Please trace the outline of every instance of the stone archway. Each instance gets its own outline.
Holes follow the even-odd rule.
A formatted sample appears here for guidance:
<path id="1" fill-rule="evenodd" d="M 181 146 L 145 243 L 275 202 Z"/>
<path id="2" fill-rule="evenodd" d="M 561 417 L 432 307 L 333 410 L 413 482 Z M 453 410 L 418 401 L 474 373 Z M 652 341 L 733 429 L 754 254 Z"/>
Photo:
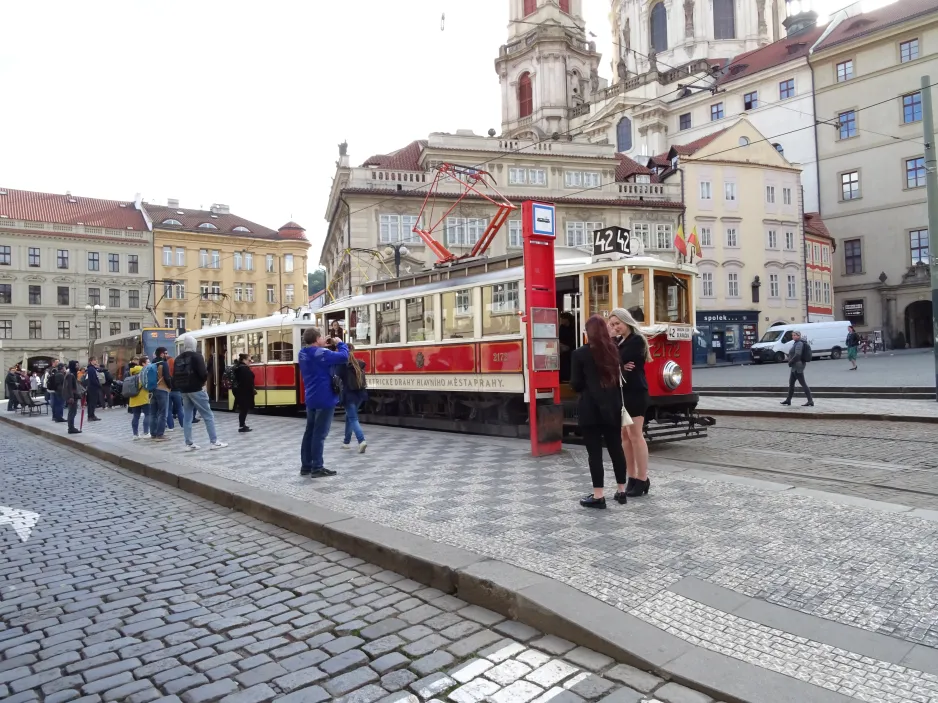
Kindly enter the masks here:
<path id="1" fill-rule="evenodd" d="M 905 328 L 906 340 L 911 348 L 933 346 L 933 335 L 932 302 L 927 300 L 920 300 L 908 305 L 905 310 Z"/>

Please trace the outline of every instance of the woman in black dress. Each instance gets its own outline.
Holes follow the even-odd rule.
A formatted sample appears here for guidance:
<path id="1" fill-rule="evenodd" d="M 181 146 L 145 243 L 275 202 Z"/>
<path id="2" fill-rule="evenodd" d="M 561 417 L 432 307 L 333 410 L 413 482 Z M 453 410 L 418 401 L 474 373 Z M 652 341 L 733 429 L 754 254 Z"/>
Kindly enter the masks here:
<path id="1" fill-rule="evenodd" d="M 621 429 L 622 442 L 626 457 L 629 475 L 626 495 L 630 497 L 642 496 L 648 493 L 651 481 L 647 478 L 648 462 L 648 447 L 643 435 L 644 421 L 649 397 L 644 365 L 652 360 L 647 339 L 641 331 L 639 324 L 627 310 L 618 307 L 610 313 L 609 328 L 617 337 L 620 361 L 624 374 L 625 383 L 623 396 L 626 410 L 634 423 Z"/>
<path id="2" fill-rule="evenodd" d="M 626 504 L 626 464 L 620 437 L 622 400 L 620 387 L 619 356 L 608 330 L 606 320 L 597 314 L 588 320 L 586 326 L 589 343 L 573 351 L 571 362 L 571 387 L 580 394 L 578 404 L 578 424 L 588 452 L 590 472 L 594 491 L 579 502 L 583 507 L 605 509 L 606 503 L 604 496 L 604 472 L 602 446 L 604 438 L 611 459 L 618 487 L 614 499 L 621 504 Z"/>

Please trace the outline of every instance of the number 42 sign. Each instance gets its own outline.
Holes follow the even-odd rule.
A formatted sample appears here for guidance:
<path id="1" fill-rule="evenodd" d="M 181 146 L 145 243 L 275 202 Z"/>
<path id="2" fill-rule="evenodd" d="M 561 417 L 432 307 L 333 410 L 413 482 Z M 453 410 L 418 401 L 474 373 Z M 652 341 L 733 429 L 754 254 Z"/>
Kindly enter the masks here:
<path id="1" fill-rule="evenodd" d="M 593 232 L 593 257 L 615 254 L 621 254 L 626 255 L 630 254 L 631 242 L 630 230 L 617 226 L 610 226 Z"/>

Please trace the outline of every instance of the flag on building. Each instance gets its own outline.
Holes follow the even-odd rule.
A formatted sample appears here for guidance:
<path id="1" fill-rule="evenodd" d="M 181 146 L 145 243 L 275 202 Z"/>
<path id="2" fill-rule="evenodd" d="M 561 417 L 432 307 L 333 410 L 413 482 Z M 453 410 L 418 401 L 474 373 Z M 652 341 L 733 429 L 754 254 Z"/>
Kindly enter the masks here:
<path id="1" fill-rule="evenodd" d="M 674 241 L 674 246 L 676 250 L 686 257 L 687 254 L 687 248 L 682 225 L 679 225 Z"/>
<path id="2" fill-rule="evenodd" d="M 691 248 L 691 250 L 695 252 L 698 257 L 702 256 L 701 255 L 701 249 L 700 244 L 696 230 L 696 227 L 694 227 L 687 241 Z"/>

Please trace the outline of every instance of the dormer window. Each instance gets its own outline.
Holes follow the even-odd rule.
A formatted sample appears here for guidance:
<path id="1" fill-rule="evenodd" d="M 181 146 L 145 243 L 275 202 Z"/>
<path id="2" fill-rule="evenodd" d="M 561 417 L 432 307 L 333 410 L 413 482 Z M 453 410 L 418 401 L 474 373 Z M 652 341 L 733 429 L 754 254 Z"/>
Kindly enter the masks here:
<path id="1" fill-rule="evenodd" d="M 217 230 L 217 226 L 212 223 L 205 222 L 198 224 L 198 228 L 205 229 Z"/>
<path id="2" fill-rule="evenodd" d="M 249 229 L 243 226 L 238 226 L 233 228 L 232 232 L 239 232 L 250 233 Z"/>
<path id="3" fill-rule="evenodd" d="M 175 219 L 170 218 L 170 219 L 163 220 L 161 224 L 165 225 L 174 226 L 182 226 L 181 222 Z"/>

